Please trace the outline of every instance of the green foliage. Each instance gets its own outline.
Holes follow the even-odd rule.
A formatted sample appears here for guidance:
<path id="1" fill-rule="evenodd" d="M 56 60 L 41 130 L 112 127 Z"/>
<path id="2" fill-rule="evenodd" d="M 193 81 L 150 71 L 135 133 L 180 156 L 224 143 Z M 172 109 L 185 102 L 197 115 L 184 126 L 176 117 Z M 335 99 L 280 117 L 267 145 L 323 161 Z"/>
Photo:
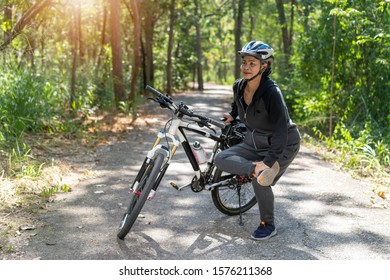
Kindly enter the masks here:
<path id="1" fill-rule="evenodd" d="M 51 84 L 46 82 L 41 76 L 27 71 L 15 69 L 11 69 L 7 68 L 0 72 L 0 114 L 1 118 L 0 127 L 0 131 L 3 139 L 18 139 L 22 136 L 24 132 L 37 132 L 49 127 L 57 117 L 55 110 L 58 110 L 53 103 L 54 92 Z"/>
<path id="2" fill-rule="evenodd" d="M 122 112 L 126 114 L 133 115 L 133 117 L 136 113 L 138 107 L 145 102 L 144 98 L 141 96 L 137 96 L 136 95 L 135 100 L 131 101 L 127 100 L 126 102 L 124 101 L 119 102 L 119 106 L 118 109 Z"/>
<path id="3" fill-rule="evenodd" d="M 27 147 L 24 143 L 21 148 L 18 142 L 16 142 L 15 147 L 9 155 L 8 159 L 7 170 L 8 175 L 13 176 L 20 177 L 24 177 L 26 176 L 32 178 L 38 178 L 41 174 L 44 163 L 38 163 L 31 155 L 31 149 L 27 148 Z"/>
<path id="4" fill-rule="evenodd" d="M 43 188 L 40 194 L 42 198 L 48 198 L 52 196 L 57 193 L 62 192 L 68 192 L 70 189 L 68 185 L 64 184 L 62 185 L 47 187 Z"/>
<path id="5" fill-rule="evenodd" d="M 325 141 L 331 150 L 340 150 L 341 156 L 352 168 L 363 164 L 367 172 L 377 169 L 387 172 L 389 163 L 390 123 L 390 62 L 390 14 L 389 1 L 377 0 L 351 0 L 301 1 L 293 9 L 288 1 L 284 5 L 289 31 L 294 33 L 291 57 L 284 54 L 278 11 L 274 1 L 219 1 L 198 0 L 200 12 L 196 18 L 194 1 L 176 0 L 174 28 L 173 67 L 174 89 L 186 88 L 189 82 L 195 81 L 197 59 L 195 22 L 200 24 L 202 41 L 204 80 L 208 82 L 231 84 L 234 80 L 234 60 L 236 56 L 234 41 L 235 17 L 238 9 L 232 4 L 244 3 L 241 41 L 242 45 L 251 40 L 261 40 L 270 44 L 275 50 L 274 70 L 271 77 L 276 80 L 281 88 L 293 119 L 300 125 L 300 129 Z M 17 152 L 16 142 L 22 143 L 25 133 L 54 132 L 71 133 L 81 128 L 78 122 L 80 118 L 87 117 L 97 109 L 111 109 L 116 105 L 113 98 L 112 55 L 109 40 L 110 36 L 109 21 L 104 22 L 104 8 L 101 1 L 80 3 L 72 1 L 60 1 L 61 5 L 52 6 L 39 15 L 12 43 L 9 49 L 1 53 L 0 80 L 0 147 L 6 147 L 10 155 L 14 149 L 17 157 L 23 158 L 27 148 Z M 145 20 L 148 15 L 153 19 L 153 41 L 149 42 L 143 37 L 141 54 L 145 56 L 145 45 L 153 45 L 153 73 L 152 82 L 155 87 L 162 89 L 166 87 L 166 74 L 170 0 L 138 0 L 142 22 L 143 36 L 150 22 Z M 122 4 L 122 56 L 125 90 L 129 88 L 133 64 L 134 26 L 130 6 Z M 119 107 L 121 111 L 135 115 L 136 108 L 141 104 L 145 77 L 141 70 L 137 83 L 138 95 L 135 100 L 121 103 Z M 25 12 L 29 5 L 28 1 L 12 1 L 13 17 L 18 17 Z M 0 25 L 3 31 L 9 31 L 15 23 L 4 19 L 5 15 L 0 12 Z M 74 95 L 70 105 L 72 66 L 76 65 Z M 336 50 L 333 58 L 334 16 L 336 20 Z M 328 135 L 330 126 L 330 109 L 332 113 L 333 136 Z M 39 164 L 35 171 L 26 169 L 22 172 L 33 173 L 39 171 Z M 294 10 L 294 22 L 289 21 L 290 12 Z M 334 78 L 331 71 L 333 62 L 335 67 Z M 335 83 L 331 97 L 331 80 Z M 287 58 L 291 65 L 284 65 Z"/>
<path id="6" fill-rule="evenodd" d="M 388 92 L 390 84 L 390 66 L 388 58 L 390 54 L 390 16 L 387 2 L 381 1 L 328 1 L 309 7 L 308 16 L 303 23 L 303 30 L 301 38 L 296 42 L 296 48 L 300 51 L 295 53 L 293 60 L 296 66 L 292 80 L 294 85 L 292 95 L 289 99 L 293 106 L 294 117 L 308 133 L 314 126 L 316 134 L 326 135 L 329 130 L 331 69 L 332 59 L 335 63 L 335 83 L 332 106 L 334 130 L 332 137 L 327 140 L 332 146 L 340 149 L 343 157 L 348 153 L 357 154 L 356 162 L 350 162 L 351 167 L 362 163 L 370 169 L 379 168 L 379 165 L 388 167 L 390 135 L 390 96 Z M 333 19 L 336 15 L 336 57 L 332 58 L 333 36 Z"/>
<path id="7" fill-rule="evenodd" d="M 390 144 L 382 141 L 375 141 L 367 129 L 361 132 L 358 138 L 352 137 L 350 131 L 343 125 L 339 123 L 335 130 L 335 135 L 330 139 L 322 134 L 320 131 L 316 130 L 316 135 L 325 143 L 327 148 L 332 154 L 331 159 L 335 161 L 340 165 L 344 167 L 354 175 L 361 177 L 367 177 L 371 178 L 379 184 L 388 187 L 384 190 L 389 192 L 390 170 L 390 157 L 389 152 Z"/>

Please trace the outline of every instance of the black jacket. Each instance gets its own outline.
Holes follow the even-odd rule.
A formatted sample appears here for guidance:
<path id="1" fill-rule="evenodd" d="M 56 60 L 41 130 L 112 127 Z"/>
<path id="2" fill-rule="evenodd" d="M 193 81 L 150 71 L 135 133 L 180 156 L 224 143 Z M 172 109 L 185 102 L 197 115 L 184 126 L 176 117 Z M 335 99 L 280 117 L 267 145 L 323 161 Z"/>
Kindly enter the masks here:
<path id="1" fill-rule="evenodd" d="M 236 80 L 233 86 L 234 96 L 234 100 L 230 114 L 235 119 L 238 115 L 242 122 L 246 125 L 248 132 L 244 141 L 265 154 L 264 163 L 271 167 L 281 156 L 286 146 L 300 143 L 300 135 L 296 126 L 291 120 L 282 94 L 276 83 L 268 77 L 262 77 L 260 87 L 256 90 L 251 103 L 248 107 L 243 100 L 243 93 L 246 85 L 246 81 L 242 79 Z"/>

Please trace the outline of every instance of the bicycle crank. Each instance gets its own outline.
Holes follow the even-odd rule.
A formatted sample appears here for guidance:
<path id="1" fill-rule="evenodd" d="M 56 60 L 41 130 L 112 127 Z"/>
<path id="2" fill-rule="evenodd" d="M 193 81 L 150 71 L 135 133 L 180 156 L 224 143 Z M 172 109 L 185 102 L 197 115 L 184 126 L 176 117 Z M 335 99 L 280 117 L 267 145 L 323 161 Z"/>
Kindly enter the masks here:
<path id="1" fill-rule="evenodd" d="M 232 181 L 234 178 L 231 179 L 227 179 L 223 181 L 218 182 L 213 184 L 207 184 L 205 187 L 206 190 L 210 191 L 216 188 L 217 187 L 225 186 L 230 185 L 236 183 Z"/>
<path id="2" fill-rule="evenodd" d="M 201 178 L 199 179 L 195 176 L 194 176 L 191 183 L 191 188 L 193 192 L 201 192 L 204 188 L 204 183 L 202 181 L 204 180 Z"/>

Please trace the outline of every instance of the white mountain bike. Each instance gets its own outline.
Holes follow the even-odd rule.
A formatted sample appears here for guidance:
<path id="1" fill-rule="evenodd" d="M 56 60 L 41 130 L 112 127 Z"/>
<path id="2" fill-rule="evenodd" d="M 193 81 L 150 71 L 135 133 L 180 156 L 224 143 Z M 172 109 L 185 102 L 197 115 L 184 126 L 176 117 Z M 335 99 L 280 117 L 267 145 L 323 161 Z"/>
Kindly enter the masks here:
<path id="1" fill-rule="evenodd" d="M 184 149 L 185 153 L 194 171 L 194 176 L 189 184 L 178 186 L 171 181 L 172 187 L 179 191 L 189 187 L 195 192 L 206 190 L 211 191 L 212 200 L 217 209 L 227 215 L 240 215 L 240 223 L 242 223 L 241 214 L 253 207 L 257 203 L 251 183 L 252 179 L 246 176 L 241 176 L 225 173 L 218 169 L 214 164 L 215 155 L 220 151 L 225 149 L 242 141 L 246 132 L 245 126 L 237 121 L 227 125 L 219 121 L 195 113 L 184 104 L 175 104 L 171 97 L 164 95 L 148 85 L 147 90 L 153 93 L 155 97 L 151 99 L 158 103 L 161 107 L 166 108 L 172 111 L 172 117 L 166 123 L 163 130 L 159 131 L 153 147 L 148 152 L 137 175 L 131 185 L 130 203 L 121 221 L 117 235 L 119 239 L 124 239 L 132 227 L 146 202 L 153 199 L 162 179 L 174 157 L 175 153 L 181 144 Z M 186 131 L 190 131 L 214 141 L 215 143 L 210 157 L 202 171 L 187 138 Z M 217 133 L 213 126 L 217 127 L 221 132 Z"/>

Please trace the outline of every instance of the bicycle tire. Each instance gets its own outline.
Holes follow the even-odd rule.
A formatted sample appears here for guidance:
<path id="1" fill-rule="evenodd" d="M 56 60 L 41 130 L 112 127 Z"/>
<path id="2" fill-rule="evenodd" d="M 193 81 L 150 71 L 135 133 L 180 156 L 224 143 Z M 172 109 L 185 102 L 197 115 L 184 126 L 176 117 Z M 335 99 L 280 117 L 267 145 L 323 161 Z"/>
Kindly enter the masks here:
<path id="1" fill-rule="evenodd" d="M 241 210 L 239 205 L 238 198 L 237 187 L 232 186 L 232 185 L 217 187 L 213 190 L 211 192 L 212 199 L 215 206 L 219 211 L 229 216 L 238 215 L 247 211 L 255 205 L 257 201 L 252 187 L 251 180 L 247 180 L 249 181 L 241 186 L 240 194 L 241 198 Z M 222 174 L 222 170 L 216 169 L 214 174 L 213 183 L 221 182 Z M 232 178 L 236 176 L 230 174 L 228 177 Z"/>
<path id="2" fill-rule="evenodd" d="M 164 159 L 164 155 L 158 152 L 155 159 L 149 163 L 144 172 L 140 180 L 140 184 L 138 188 L 140 195 L 132 193 L 132 197 L 128 208 L 126 212 L 123 216 L 119 229 L 117 233 L 118 238 L 123 240 L 129 232 L 134 224 L 146 201 L 148 197 L 150 192 L 154 185 L 162 166 Z"/>

